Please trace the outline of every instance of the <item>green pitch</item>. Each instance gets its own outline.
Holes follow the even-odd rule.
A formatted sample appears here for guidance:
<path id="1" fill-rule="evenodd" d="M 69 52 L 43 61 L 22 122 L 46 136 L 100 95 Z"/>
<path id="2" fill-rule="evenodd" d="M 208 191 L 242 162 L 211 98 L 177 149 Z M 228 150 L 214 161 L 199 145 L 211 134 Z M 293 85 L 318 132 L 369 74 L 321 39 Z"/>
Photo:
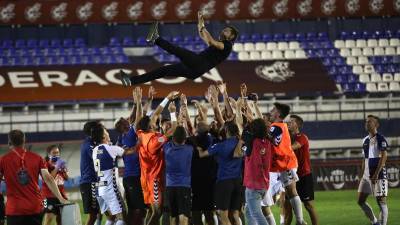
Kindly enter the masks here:
<path id="1" fill-rule="evenodd" d="M 315 192 L 315 204 L 320 220 L 320 225 L 366 225 L 370 224 L 357 204 L 357 190 L 352 190 L 348 191 L 333 191 Z M 389 217 L 388 224 L 391 225 L 400 223 L 400 199 L 400 189 L 389 189 L 388 205 L 389 209 Z M 379 211 L 374 198 L 370 197 L 367 202 L 373 207 L 375 215 L 378 216 Z M 273 210 L 277 224 L 279 224 L 279 208 L 274 205 Z M 303 214 L 308 224 L 312 225 L 305 209 L 303 207 Z M 82 213 L 82 222 L 86 221 L 86 215 Z M 295 224 L 294 219 L 292 224 Z M 105 222 L 103 218 L 103 224 Z"/>

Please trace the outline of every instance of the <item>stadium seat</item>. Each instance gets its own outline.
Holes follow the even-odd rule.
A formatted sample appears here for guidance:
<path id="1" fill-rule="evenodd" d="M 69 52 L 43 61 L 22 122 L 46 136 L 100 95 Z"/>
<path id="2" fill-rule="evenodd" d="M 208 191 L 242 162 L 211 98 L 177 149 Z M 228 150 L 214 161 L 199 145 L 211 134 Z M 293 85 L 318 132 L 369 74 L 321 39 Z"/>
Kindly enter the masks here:
<path id="1" fill-rule="evenodd" d="M 343 48 L 345 49 L 340 49 L 340 55 L 344 57 L 350 56 L 351 54 L 350 50 L 348 49 Z"/>
<path id="2" fill-rule="evenodd" d="M 359 79 L 359 81 L 363 83 L 367 83 L 370 82 L 370 78 L 368 74 L 360 74 Z"/>
<path id="3" fill-rule="evenodd" d="M 247 42 L 249 43 L 244 43 L 244 51 L 254 51 L 255 50 L 255 46 L 254 43 L 251 43 Z"/>
<path id="4" fill-rule="evenodd" d="M 295 53 L 295 57 L 298 59 L 303 59 L 307 58 L 307 57 L 304 50 L 296 50 Z"/>
<path id="5" fill-rule="evenodd" d="M 123 46 L 133 46 L 135 45 L 134 42 L 131 37 L 124 37 L 122 43 Z"/>
<path id="6" fill-rule="evenodd" d="M 385 52 L 384 48 L 380 47 L 375 47 L 374 50 L 374 55 L 384 55 L 385 53 Z"/>
<path id="7" fill-rule="evenodd" d="M 136 40 L 136 45 L 139 46 L 147 46 L 146 38 L 144 37 L 138 37 Z"/>
<path id="8" fill-rule="evenodd" d="M 255 45 L 255 50 L 258 51 L 262 51 L 266 49 L 266 44 L 263 42 L 257 42 Z"/>
<path id="9" fill-rule="evenodd" d="M 15 46 L 17 48 L 24 48 L 25 46 L 25 40 L 21 39 L 17 40 L 16 39 Z"/>
<path id="10" fill-rule="evenodd" d="M 379 39 L 378 42 L 378 46 L 382 47 L 386 47 L 389 46 L 389 40 L 387 39 Z"/>
<path id="11" fill-rule="evenodd" d="M 75 39 L 74 43 L 75 47 L 82 47 L 86 46 L 85 42 L 83 38 L 79 38 Z"/>
<path id="12" fill-rule="evenodd" d="M 296 57 L 295 52 L 292 50 L 288 50 L 284 51 L 284 58 L 289 59 L 295 59 Z"/>
<path id="13" fill-rule="evenodd" d="M 36 48 L 38 44 L 38 43 L 36 39 L 31 39 L 27 40 L 26 46 L 29 48 Z"/>
<path id="14" fill-rule="evenodd" d="M 377 88 L 375 83 L 367 83 L 366 86 L 366 90 L 369 92 L 377 92 Z"/>
<path id="15" fill-rule="evenodd" d="M 2 45 L 1 47 L 6 49 L 14 47 L 13 46 L 13 41 L 11 40 L 3 40 Z"/>
<path id="16" fill-rule="evenodd" d="M 49 41 L 47 40 L 40 40 L 39 43 L 39 47 L 44 48 L 50 47 L 49 46 Z"/>
<path id="17" fill-rule="evenodd" d="M 250 60 L 260 60 L 261 58 L 260 52 L 256 51 L 251 51 L 250 54 Z"/>
<path id="18" fill-rule="evenodd" d="M 288 43 L 286 42 L 279 42 L 278 45 L 278 50 L 282 50 L 282 51 L 290 49 L 289 48 Z"/>
<path id="19" fill-rule="evenodd" d="M 362 74 L 364 71 L 362 66 L 356 65 L 357 66 L 353 66 L 352 72 L 355 74 Z"/>
<path id="20" fill-rule="evenodd" d="M 235 43 L 232 48 L 233 48 L 233 51 L 239 52 L 244 50 L 244 47 L 242 43 Z"/>
<path id="21" fill-rule="evenodd" d="M 396 49 L 393 47 L 386 47 L 385 50 L 385 55 L 396 55 Z"/>
<path id="22" fill-rule="evenodd" d="M 390 82 L 389 86 L 389 90 L 391 91 L 395 91 L 396 92 L 400 91 L 400 86 L 399 82 Z"/>
<path id="23" fill-rule="evenodd" d="M 368 39 L 367 42 L 367 46 L 370 47 L 377 47 L 378 45 L 378 43 L 376 39 Z"/>
<path id="24" fill-rule="evenodd" d="M 272 54 L 271 51 L 267 51 L 265 50 L 261 52 L 261 59 L 264 60 L 270 60 L 272 58 Z"/>
<path id="25" fill-rule="evenodd" d="M 299 43 L 295 41 L 291 41 L 290 43 L 289 41 L 289 49 L 294 50 L 300 49 Z"/>
<path id="26" fill-rule="evenodd" d="M 62 44 L 63 46 L 64 47 L 69 48 L 73 47 L 73 43 L 72 39 L 64 39 Z"/>
<path id="27" fill-rule="evenodd" d="M 396 51 L 398 56 L 399 54 L 400 56 L 400 46 L 398 46 Z"/>
<path id="28" fill-rule="evenodd" d="M 369 47 L 365 48 L 363 48 L 362 52 L 363 50 L 363 55 L 366 56 L 370 56 L 374 55 L 373 49 Z"/>
<path id="29" fill-rule="evenodd" d="M 399 82 L 400 82 L 400 73 L 395 73 L 394 76 L 394 81 Z"/>
<path id="30" fill-rule="evenodd" d="M 288 42 L 295 40 L 296 37 L 295 36 L 293 33 L 288 33 L 284 34 L 284 40 Z"/>
<path id="31" fill-rule="evenodd" d="M 395 47 L 400 46 L 400 39 L 398 38 L 391 38 L 389 41 L 389 45 L 393 47 Z"/>
<path id="32" fill-rule="evenodd" d="M 53 39 L 52 41 L 51 39 L 50 46 L 51 47 L 56 48 L 60 48 L 61 46 L 61 41 L 57 39 Z"/>
<path id="33" fill-rule="evenodd" d="M 266 49 L 272 51 L 277 49 L 277 43 L 273 42 L 268 42 L 266 45 Z"/>
<path id="34" fill-rule="evenodd" d="M 258 42 L 262 40 L 262 38 L 260 34 L 256 33 L 254 34 L 252 34 L 250 38 L 251 41 L 254 42 Z"/>
<path id="35" fill-rule="evenodd" d="M 111 37 L 110 40 L 109 45 L 112 46 L 119 46 L 122 44 L 118 41 L 120 40 L 116 37 Z"/>
<path id="36" fill-rule="evenodd" d="M 361 39 L 357 39 L 359 40 L 356 40 L 356 47 L 360 48 L 364 48 L 367 47 L 367 43 L 366 40 Z"/>
<path id="37" fill-rule="evenodd" d="M 377 84 L 377 90 L 380 92 L 385 92 L 389 91 L 389 88 L 388 83 L 381 82 Z"/>
<path id="38" fill-rule="evenodd" d="M 272 40 L 272 38 L 270 34 L 263 34 L 262 37 L 262 41 L 267 42 L 273 41 Z"/>
<path id="39" fill-rule="evenodd" d="M 370 81 L 373 82 L 381 82 L 382 80 L 381 75 L 377 74 L 378 73 L 373 73 L 372 75 L 371 73 L 370 79 L 371 77 Z"/>
<path id="40" fill-rule="evenodd" d="M 364 73 L 370 74 L 375 73 L 375 69 L 373 65 L 365 65 L 364 68 Z"/>
<path id="41" fill-rule="evenodd" d="M 369 64 L 369 62 L 368 58 L 364 56 L 360 56 L 359 58 L 358 56 L 358 64 L 361 65 L 365 65 Z"/>
<path id="42" fill-rule="evenodd" d="M 356 83 L 355 86 L 355 92 L 362 93 L 366 91 L 366 85 L 362 83 Z"/>
<path id="43" fill-rule="evenodd" d="M 351 55 L 354 56 L 361 56 L 362 54 L 362 52 L 360 48 L 351 48 Z"/>
<path id="44" fill-rule="evenodd" d="M 339 48 L 344 48 L 345 46 L 345 42 L 342 40 L 336 40 L 334 43 L 334 47 Z"/>
<path id="45" fill-rule="evenodd" d="M 346 63 L 349 65 L 354 65 L 358 64 L 357 58 L 355 57 L 349 57 L 346 59 Z"/>
<path id="46" fill-rule="evenodd" d="M 386 82 L 390 82 L 393 81 L 393 75 L 390 73 L 386 73 L 382 74 L 382 81 Z"/>
<path id="47" fill-rule="evenodd" d="M 356 43 L 355 40 L 346 40 L 345 43 L 345 47 L 348 48 L 355 48 L 356 47 Z"/>
<path id="48" fill-rule="evenodd" d="M 275 42 L 279 42 L 284 41 L 284 35 L 280 33 L 277 33 L 273 35 L 273 39 Z"/>
<path id="49" fill-rule="evenodd" d="M 238 53 L 238 59 L 241 61 L 245 61 L 249 60 L 249 53 L 244 51 L 242 51 Z"/>

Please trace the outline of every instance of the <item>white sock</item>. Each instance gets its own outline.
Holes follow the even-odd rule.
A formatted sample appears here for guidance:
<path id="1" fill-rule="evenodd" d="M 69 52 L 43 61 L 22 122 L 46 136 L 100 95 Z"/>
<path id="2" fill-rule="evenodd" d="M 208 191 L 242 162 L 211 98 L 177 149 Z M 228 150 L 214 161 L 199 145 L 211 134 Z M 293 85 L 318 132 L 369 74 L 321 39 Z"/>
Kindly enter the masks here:
<path id="1" fill-rule="evenodd" d="M 114 221 L 110 220 L 107 219 L 105 223 L 105 225 L 113 225 L 114 223 Z"/>
<path id="2" fill-rule="evenodd" d="M 124 221 L 122 220 L 116 220 L 118 221 L 114 224 L 117 225 L 125 225 Z"/>
<path id="3" fill-rule="evenodd" d="M 363 211 L 364 211 L 365 215 L 369 218 L 372 223 L 377 223 L 377 219 L 374 214 L 371 207 L 366 202 L 360 205 L 360 206 Z"/>
<path id="4" fill-rule="evenodd" d="M 381 225 L 385 225 L 387 224 L 388 214 L 388 207 L 386 203 L 384 202 L 379 202 L 378 200 L 378 205 L 380 209 L 380 212 L 379 221 Z"/>
<path id="5" fill-rule="evenodd" d="M 266 217 L 266 218 L 268 225 L 276 225 L 275 219 L 272 213 L 271 214 Z"/>
<path id="6" fill-rule="evenodd" d="M 283 214 L 280 214 L 280 224 L 285 224 L 285 218 Z"/>
<path id="7" fill-rule="evenodd" d="M 218 217 L 215 213 L 213 216 L 214 222 L 215 225 L 219 225 L 218 222 Z M 204 222 L 204 224 L 205 224 L 205 223 Z"/>
<path id="8" fill-rule="evenodd" d="M 241 220 L 241 218 L 239 218 L 239 225 L 243 225 L 243 224 Z"/>
<path id="9" fill-rule="evenodd" d="M 296 218 L 296 220 L 298 224 L 302 224 L 303 222 L 302 204 L 299 196 L 296 196 L 292 198 L 291 197 L 290 202 L 292 207 Z"/>

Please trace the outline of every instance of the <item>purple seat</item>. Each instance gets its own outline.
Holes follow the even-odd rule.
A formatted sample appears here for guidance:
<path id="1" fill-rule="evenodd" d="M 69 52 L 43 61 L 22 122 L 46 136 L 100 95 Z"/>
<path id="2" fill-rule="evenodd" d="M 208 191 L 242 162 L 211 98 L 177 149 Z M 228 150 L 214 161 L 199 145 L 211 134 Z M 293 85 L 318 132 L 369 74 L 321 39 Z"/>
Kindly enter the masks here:
<path id="1" fill-rule="evenodd" d="M 335 82 L 339 84 L 346 83 L 347 83 L 346 79 L 344 75 L 335 75 L 334 78 L 335 78 Z"/>
<path id="2" fill-rule="evenodd" d="M 189 35 L 186 36 L 185 35 L 183 39 L 184 43 L 193 43 L 194 41 L 194 40 L 193 36 Z"/>
<path id="3" fill-rule="evenodd" d="M 295 35 L 292 33 L 286 33 L 284 36 L 284 40 L 287 41 L 291 41 L 295 40 Z"/>
<path id="4" fill-rule="evenodd" d="M 95 47 L 91 48 L 88 48 L 88 53 L 91 55 L 97 55 L 102 54 L 99 48 Z"/>
<path id="5" fill-rule="evenodd" d="M 333 64 L 330 58 L 324 58 L 322 61 L 323 65 L 325 66 L 329 66 Z"/>
<path id="6" fill-rule="evenodd" d="M 347 40 L 345 39 L 350 39 L 350 34 L 349 33 L 345 31 L 341 31 L 340 35 L 340 39 Z"/>
<path id="7" fill-rule="evenodd" d="M 251 35 L 251 41 L 254 42 L 260 42 L 262 40 L 262 36 L 260 35 L 261 34 L 255 33 Z"/>
<path id="8" fill-rule="evenodd" d="M 250 37 L 246 34 L 241 34 L 238 39 L 239 42 L 246 42 L 250 40 Z"/>
<path id="9" fill-rule="evenodd" d="M 317 39 L 320 40 L 328 40 L 328 34 L 325 32 L 319 32 L 317 35 Z"/>
<path id="10" fill-rule="evenodd" d="M 86 44 L 83 38 L 77 38 L 76 40 L 75 38 L 74 45 L 76 47 L 82 47 L 86 46 Z"/>
<path id="11" fill-rule="evenodd" d="M 355 85 L 355 91 L 361 93 L 367 92 L 366 91 L 366 84 L 361 83 L 357 82 Z"/>
<path id="12" fill-rule="evenodd" d="M 26 46 L 25 41 L 26 40 L 20 39 L 18 40 L 16 40 L 15 45 L 16 48 L 24 48 Z"/>
<path id="13" fill-rule="evenodd" d="M 306 38 L 304 34 L 302 33 L 298 33 L 295 35 L 295 39 L 298 41 L 302 41 L 306 40 Z"/>
<path id="14" fill-rule="evenodd" d="M 350 83 L 354 83 L 359 82 L 358 76 L 357 76 L 353 74 L 348 74 L 347 77 L 347 82 Z"/>
<path id="15" fill-rule="evenodd" d="M 36 48 L 38 44 L 37 40 L 35 39 L 29 39 L 26 44 L 27 47 L 30 48 Z"/>
<path id="16" fill-rule="evenodd" d="M 313 32 L 308 32 L 306 35 L 306 39 L 309 40 L 317 40 L 317 34 Z"/>
<path id="17" fill-rule="evenodd" d="M 122 45 L 125 46 L 134 46 L 135 44 L 131 37 L 124 37 L 123 40 Z"/>
<path id="18" fill-rule="evenodd" d="M 181 44 L 183 42 L 183 38 L 181 36 L 177 35 L 178 36 L 174 36 L 172 39 L 172 42 L 177 44 Z"/>
<path id="19" fill-rule="evenodd" d="M 71 39 L 64 39 L 63 42 L 63 46 L 66 48 L 70 48 L 74 46 L 73 40 Z"/>
<path id="20" fill-rule="evenodd" d="M 56 48 L 60 48 L 61 46 L 61 41 L 58 39 L 53 39 L 52 41 L 51 39 L 50 45 L 51 47 Z"/>
<path id="21" fill-rule="evenodd" d="M 12 48 L 13 46 L 13 41 L 11 40 L 3 40 L 2 45 L 1 47 L 4 48 L 9 49 L 7 48 Z"/>
<path id="22" fill-rule="evenodd" d="M 46 57 L 46 64 L 49 65 L 57 65 L 59 60 L 58 57 L 52 56 L 48 56 L 50 57 Z"/>
<path id="23" fill-rule="evenodd" d="M 107 47 L 104 47 L 100 48 L 100 51 L 102 55 L 107 55 L 112 54 L 111 48 Z"/>
<path id="24" fill-rule="evenodd" d="M 276 42 L 284 41 L 285 39 L 284 40 L 284 35 L 280 33 L 277 33 L 273 35 L 273 40 Z"/>
<path id="25" fill-rule="evenodd" d="M 122 44 L 118 41 L 120 40 L 116 37 L 111 37 L 110 40 L 109 45 L 112 46 L 119 46 Z"/>
<path id="26" fill-rule="evenodd" d="M 136 41 L 136 45 L 139 46 L 147 46 L 146 38 L 144 37 L 138 37 Z"/>
<path id="27" fill-rule="evenodd" d="M 47 40 L 40 40 L 39 43 L 39 47 L 44 48 L 46 48 L 50 46 L 49 43 L 49 41 Z"/>
<path id="28" fill-rule="evenodd" d="M 30 55 L 35 56 L 43 56 L 44 54 L 42 50 L 43 49 L 37 48 L 33 48 L 31 49 L 30 50 Z"/>
<path id="29" fill-rule="evenodd" d="M 272 40 L 272 38 L 270 34 L 266 33 L 262 35 L 262 41 L 267 42 L 273 41 Z"/>
<path id="30" fill-rule="evenodd" d="M 46 65 L 46 58 L 44 57 L 37 57 L 35 58 L 34 59 L 34 65 L 40 65 L 38 66 L 42 65 Z"/>
<path id="31" fill-rule="evenodd" d="M 346 93 L 353 92 L 355 91 L 355 84 L 346 83 L 342 84 L 343 93 L 344 92 Z"/>

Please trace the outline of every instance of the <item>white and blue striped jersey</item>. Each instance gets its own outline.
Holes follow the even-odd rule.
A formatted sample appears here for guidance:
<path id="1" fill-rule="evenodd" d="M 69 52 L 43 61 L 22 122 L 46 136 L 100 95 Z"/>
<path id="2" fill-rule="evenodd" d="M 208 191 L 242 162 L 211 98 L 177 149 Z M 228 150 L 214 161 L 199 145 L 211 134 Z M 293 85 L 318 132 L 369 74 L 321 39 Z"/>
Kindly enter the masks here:
<path id="1" fill-rule="evenodd" d="M 388 147 L 388 145 L 387 141 L 384 136 L 378 133 L 376 135 L 372 137 L 366 136 L 363 140 L 363 151 L 365 163 L 364 174 L 364 178 L 368 178 L 369 179 L 372 175 L 373 176 L 378 166 L 380 158 L 380 154 L 382 151 L 386 151 Z M 386 168 L 384 167 L 380 172 L 378 176 L 378 179 L 387 179 Z"/>
<path id="2" fill-rule="evenodd" d="M 105 194 L 110 190 L 115 189 L 115 178 L 116 180 L 115 171 L 116 165 L 115 160 L 117 156 L 122 156 L 125 150 L 120 147 L 106 144 L 102 144 L 97 146 L 93 149 L 93 153 L 92 155 L 93 161 L 99 184 L 98 193 L 99 196 L 103 196 Z"/>

